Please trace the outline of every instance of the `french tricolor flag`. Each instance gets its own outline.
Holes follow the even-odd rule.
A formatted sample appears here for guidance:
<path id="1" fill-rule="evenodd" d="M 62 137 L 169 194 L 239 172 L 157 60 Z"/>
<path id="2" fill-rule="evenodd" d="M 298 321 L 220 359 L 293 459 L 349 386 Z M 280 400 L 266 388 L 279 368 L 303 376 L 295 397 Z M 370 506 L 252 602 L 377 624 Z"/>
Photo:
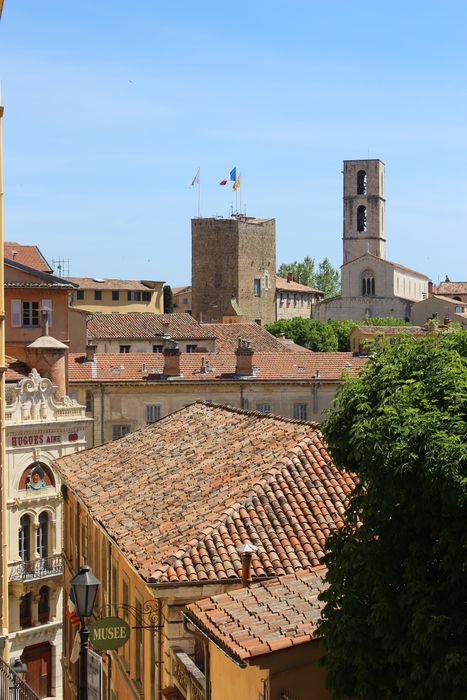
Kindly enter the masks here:
<path id="1" fill-rule="evenodd" d="M 231 181 L 235 182 L 236 178 L 236 167 L 235 167 L 230 171 L 229 176 L 228 176 L 220 181 L 218 185 L 224 186 L 230 181 Z"/>

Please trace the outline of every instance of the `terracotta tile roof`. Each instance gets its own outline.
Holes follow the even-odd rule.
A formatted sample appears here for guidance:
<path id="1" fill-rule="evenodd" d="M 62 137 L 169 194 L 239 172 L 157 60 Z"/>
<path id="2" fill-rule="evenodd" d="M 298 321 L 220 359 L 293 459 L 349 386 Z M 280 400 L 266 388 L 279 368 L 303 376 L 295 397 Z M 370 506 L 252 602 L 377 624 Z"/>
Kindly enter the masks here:
<path id="1" fill-rule="evenodd" d="M 315 637 L 316 624 L 319 619 L 323 603 L 318 600 L 318 595 L 324 590 L 326 569 L 323 565 L 308 571 L 298 571 L 293 574 L 256 584 L 249 587 L 200 600 L 187 606 L 184 615 L 210 639 L 235 659 L 239 663 L 258 656 L 312 641 Z"/>
<path id="2" fill-rule="evenodd" d="M 49 282 L 36 282 L 8 281 L 3 285 L 7 288 L 37 288 L 70 289 L 74 289 L 71 285 L 65 282 L 61 283 L 51 281 Z"/>
<path id="3" fill-rule="evenodd" d="M 192 291 L 192 289 L 191 285 L 185 285 L 187 286 L 179 287 L 172 287 L 172 292 L 175 296 L 176 295 L 183 293 L 188 293 Z"/>
<path id="4" fill-rule="evenodd" d="M 370 335 L 372 336 L 377 333 L 388 335 L 410 334 L 411 335 L 426 335 L 426 329 L 419 326 L 355 326 L 351 331 L 358 331 L 365 335 Z"/>
<path id="5" fill-rule="evenodd" d="M 287 574 L 317 566 L 324 551 L 326 538 L 333 529 L 342 526 L 346 501 L 355 483 L 353 475 L 339 471 L 332 462 L 317 425 L 201 402 L 197 402 L 147 427 L 112 442 L 59 459 L 54 463 L 66 483 L 86 506 L 94 519 L 101 524 L 143 578 L 154 583 L 214 581 L 239 578 L 241 571 L 240 544 L 250 540 L 258 549 L 252 556 L 252 573 L 255 578 Z"/>
<path id="6" fill-rule="evenodd" d="M 122 339 L 150 339 L 161 338 L 165 333 L 175 340 L 188 339 L 198 340 L 203 339 L 214 339 L 213 334 L 195 320 L 191 315 L 183 313 L 159 314 L 148 312 L 131 312 L 119 314 L 92 314 L 88 322 L 87 329 L 88 336 L 93 339 L 115 338 Z"/>
<path id="7" fill-rule="evenodd" d="M 182 353 L 180 357 L 181 376 L 163 380 L 159 376 L 163 371 L 164 358 L 162 353 L 96 353 L 93 363 L 87 361 L 82 353 L 69 353 L 69 382 L 140 382 L 159 381 L 180 382 L 191 381 L 208 382 L 231 381 L 235 379 L 236 356 L 234 352 L 228 353 Z M 250 377 L 242 377 L 242 381 L 311 381 L 319 370 L 320 379 L 338 381 L 343 374 L 355 374 L 367 363 L 367 358 L 356 356 L 351 353 L 337 352 L 318 353 L 302 349 L 302 352 L 268 352 L 254 353 L 253 358 L 254 374 Z M 203 372 L 202 367 L 203 360 L 208 370 Z"/>
<path id="8" fill-rule="evenodd" d="M 79 286 L 80 289 L 97 290 L 121 290 L 152 291 L 152 281 L 144 282 L 146 281 L 113 279 L 102 279 L 100 282 L 98 278 L 67 277 L 68 280 Z"/>
<path id="9" fill-rule="evenodd" d="M 29 375 L 31 368 L 26 364 L 18 359 L 7 356 L 6 355 L 5 360 L 7 367 L 5 374 L 5 382 L 13 382 L 18 381 Z"/>
<path id="10" fill-rule="evenodd" d="M 13 242 L 4 242 L 4 257 L 15 261 L 27 266 L 46 273 L 51 273 L 54 272 L 37 246 L 33 245 L 24 245 Z"/>
<path id="11" fill-rule="evenodd" d="M 467 282 L 456 282 L 446 281 L 441 283 L 438 285 L 433 285 L 433 294 L 438 295 L 463 295 L 467 294 Z"/>
<path id="12" fill-rule="evenodd" d="M 234 352 L 237 346 L 238 338 L 241 337 L 251 342 L 255 351 L 266 352 L 290 352 L 291 348 L 285 343 L 274 336 L 264 328 L 253 322 L 249 323 L 217 323 L 203 324 L 203 328 L 207 329 L 216 339 L 215 348 L 216 352 Z M 300 347 L 302 352 L 304 347 Z"/>
<path id="13" fill-rule="evenodd" d="M 301 284 L 294 281 L 289 281 L 285 278 L 280 277 L 276 275 L 276 289 L 280 291 L 303 292 L 311 293 L 320 294 L 324 295 L 324 292 L 311 287 L 307 285 Z"/>

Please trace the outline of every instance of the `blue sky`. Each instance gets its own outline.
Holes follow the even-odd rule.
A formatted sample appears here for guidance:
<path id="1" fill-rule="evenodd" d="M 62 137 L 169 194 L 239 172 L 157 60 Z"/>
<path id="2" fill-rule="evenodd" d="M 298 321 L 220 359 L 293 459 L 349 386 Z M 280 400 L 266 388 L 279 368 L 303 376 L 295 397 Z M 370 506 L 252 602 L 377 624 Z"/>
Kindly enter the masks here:
<path id="1" fill-rule="evenodd" d="M 388 258 L 437 278 L 466 279 L 465 230 L 467 218 L 467 53 L 465 37 L 467 3 L 434 0 L 382 3 L 342 0 L 202 2 L 121 1 L 6 0 L 0 30 L 0 73 L 5 108 L 4 127 L 5 239 L 38 244 L 47 257 L 69 257 L 72 275 L 163 279 L 175 286 L 191 281 L 190 219 L 197 214 L 197 196 L 188 185 L 201 166 L 201 215 L 228 215 L 234 194 L 217 183 L 235 164 L 242 173 L 242 196 L 248 215 L 277 217 L 277 264 L 309 255 L 341 265 L 342 207 L 342 159 L 380 157 L 386 164 Z"/>

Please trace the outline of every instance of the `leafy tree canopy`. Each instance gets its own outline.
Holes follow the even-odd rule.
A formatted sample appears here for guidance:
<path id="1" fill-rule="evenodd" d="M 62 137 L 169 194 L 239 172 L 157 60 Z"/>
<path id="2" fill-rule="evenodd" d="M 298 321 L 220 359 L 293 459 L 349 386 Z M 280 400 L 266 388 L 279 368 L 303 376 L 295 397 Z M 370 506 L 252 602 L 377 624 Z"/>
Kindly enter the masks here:
<path id="1" fill-rule="evenodd" d="M 298 261 L 280 264 L 277 274 L 286 279 L 288 272 L 292 273 L 295 281 L 307 285 L 324 292 L 326 298 L 337 295 L 340 291 L 339 278 L 339 272 L 331 264 L 328 258 L 325 258 L 317 265 L 312 257 L 306 256 L 302 262 Z"/>
<path id="2" fill-rule="evenodd" d="M 341 320 L 333 320 L 325 322 L 306 318 L 295 318 L 273 322 L 265 326 L 268 331 L 276 336 L 283 333 L 296 343 L 313 350 L 328 351 L 350 351 L 350 334 L 355 325 L 383 325 L 388 326 L 405 325 L 405 322 L 397 318 L 370 318 L 364 322 Z"/>
<path id="3" fill-rule="evenodd" d="M 422 340 L 406 336 L 376 354 L 370 360 L 361 376 L 344 381 L 337 393 L 334 407 L 322 429 L 338 467 L 356 472 L 360 482 L 350 499 L 344 527 L 329 538 L 326 558 L 329 587 L 322 595 L 325 605 L 319 631 L 324 635 L 328 681 L 334 699 L 349 697 L 365 700 L 400 698 L 406 700 L 465 700 L 467 684 L 467 537 L 467 332 L 458 330 L 441 337 L 431 334 Z"/>

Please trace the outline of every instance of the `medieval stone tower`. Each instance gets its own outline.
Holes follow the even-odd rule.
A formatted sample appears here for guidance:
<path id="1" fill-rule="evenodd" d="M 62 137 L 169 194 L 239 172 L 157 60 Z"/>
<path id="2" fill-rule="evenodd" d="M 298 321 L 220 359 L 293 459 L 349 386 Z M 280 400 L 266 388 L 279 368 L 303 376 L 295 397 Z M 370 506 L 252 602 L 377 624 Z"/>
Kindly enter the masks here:
<path id="1" fill-rule="evenodd" d="M 275 274 L 276 266 L 275 243 L 275 220 L 240 216 L 228 218 L 196 218 L 192 220 L 192 312 L 195 319 L 202 322 L 243 321 L 255 321 L 261 324 L 275 321 Z"/>
<path id="2" fill-rule="evenodd" d="M 386 255 L 384 180 L 384 163 L 376 158 L 371 160 L 354 160 L 344 161 L 343 230 L 343 264 L 349 262 L 369 252 L 376 256 L 384 259 Z"/>

